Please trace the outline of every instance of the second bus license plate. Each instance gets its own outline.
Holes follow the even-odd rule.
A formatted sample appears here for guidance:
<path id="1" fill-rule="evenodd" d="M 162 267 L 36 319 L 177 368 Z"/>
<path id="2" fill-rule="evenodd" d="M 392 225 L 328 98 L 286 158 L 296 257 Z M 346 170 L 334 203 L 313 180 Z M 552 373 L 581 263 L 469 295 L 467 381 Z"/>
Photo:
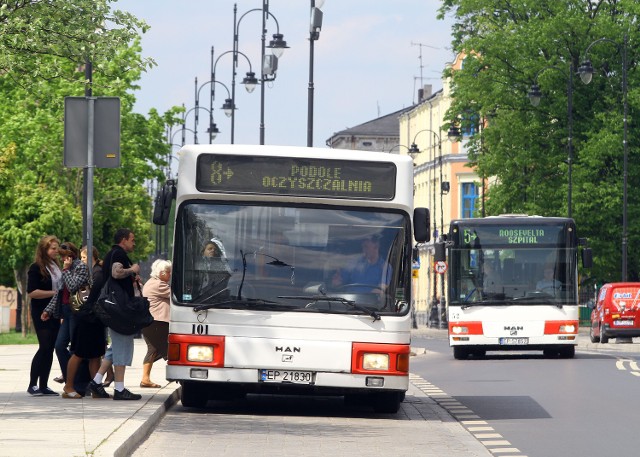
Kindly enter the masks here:
<path id="1" fill-rule="evenodd" d="M 261 369 L 259 372 L 259 377 L 260 381 L 265 382 L 287 383 L 300 384 L 312 384 L 313 380 L 313 373 L 306 371 L 285 370 Z"/>
<path id="2" fill-rule="evenodd" d="M 521 338 L 513 337 L 505 337 L 499 339 L 499 344 L 502 345 L 526 345 L 529 343 L 529 339 L 526 337 L 519 337 Z"/>

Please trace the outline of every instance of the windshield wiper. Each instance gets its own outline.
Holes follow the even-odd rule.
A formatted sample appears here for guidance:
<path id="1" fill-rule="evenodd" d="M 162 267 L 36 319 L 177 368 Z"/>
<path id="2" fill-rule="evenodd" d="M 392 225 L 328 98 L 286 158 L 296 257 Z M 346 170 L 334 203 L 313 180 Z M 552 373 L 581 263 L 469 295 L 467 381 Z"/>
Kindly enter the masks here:
<path id="1" fill-rule="evenodd" d="M 243 306 L 253 305 L 266 306 L 270 309 L 290 309 L 290 307 L 284 305 L 278 302 L 268 300 L 260 299 L 250 299 L 247 298 L 243 299 L 234 299 L 224 300 L 219 302 L 200 305 L 193 308 L 194 312 L 214 308 L 231 308 L 232 306 L 245 305 Z"/>
<path id="2" fill-rule="evenodd" d="M 521 297 L 514 297 L 512 301 L 526 301 L 544 299 L 552 299 L 554 305 L 562 310 L 563 304 L 558 301 L 557 298 L 552 295 L 545 292 L 540 291 L 536 291 L 531 293 L 530 291 L 528 295 Z"/>
<path id="3" fill-rule="evenodd" d="M 343 297 L 337 296 L 316 295 L 310 296 L 306 296 L 302 295 L 300 296 L 279 296 L 276 298 L 289 299 L 298 299 L 316 301 L 336 301 L 349 306 L 355 309 L 363 312 L 367 314 L 373 318 L 374 322 L 381 319 L 378 313 L 375 311 L 365 307 L 357 304 L 355 301 L 347 299 Z"/>

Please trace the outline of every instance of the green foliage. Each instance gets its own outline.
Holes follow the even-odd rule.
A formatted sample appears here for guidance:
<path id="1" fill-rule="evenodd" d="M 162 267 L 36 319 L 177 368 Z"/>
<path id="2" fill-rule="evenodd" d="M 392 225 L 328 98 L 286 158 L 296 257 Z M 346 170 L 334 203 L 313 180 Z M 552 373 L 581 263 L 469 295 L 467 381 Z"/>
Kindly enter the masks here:
<path id="1" fill-rule="evenodd" d="M 138 33 L 146 28 L 145 24 L 128 14 L 110 10 L 110 0 L 76 0 L 9 2 L 0 0 L 0 91 L 3 95 L 0 105 L 0 283 L 11 287 L 19 277 L 18 287 L 23 287 L 28 266 L 33 261 L 36 244 L 43 235 L 54 234 L 62 241 L 68 240 L 80 245 L 82 240 L 83 170 L 65 168 L 63 164 L 64 100 L 65 96 L 83 96 L 85 91 L 84 61 L 89 56 L 94 64 L 92 89 L 94 96 L 118 96 L 121 101 L 121 167 L 114 169 L 94 169 L 93 243 L 103 255 L 111 246 L 114 232 L 121 227 L 128 227 L 137 234 L 135 260 L 143 259 L 153 250 L 150 219 L 152 201 L 147 191 L 148 182 L 161 177 L 170 149 L 164 140 L 165 121 L 174 121 L 176 109 L 162 115 L 153 110 L 147 116 L 131 113 L 135 99 L 132 94 L 141 73 L 152 61 L 141 58 Z"/>
<path id="2" fill-rule="evenodd" d="M 454 51 L 468 54 L 461 71 L 452 72 L 452 107 L 448 115 L 448 122 L 468 118 L 468 112 L 477 115 L 487 124 L 468 144 L 469 156 L 480 176 L 490 177 L 495 184 L 487 191 L 487 215 L 510 212 L 557 216 L 567 215 L 569 136 L 568 95 L 571 82 L 573 109 L 572 216 L 576 219 L 580 237 L 588 237 L 593 248 L 595 265 L 591 273 L 601 281 L 620 280 L 622 215 L 623 147 L 623 111 L 622 68 L 625 34 L 628 34 L 627 59 L 629 120 L 628 139 L 628 218 L 629 238 L 628 275 L 631 280 L 639 280 L 640 262 L 634 254 L 640 246 L 640 228 L 636 222 L 640 212 L 635 190 L 640 182 L 640 167 L 638 160 L 640 137 L 633 121 L 640 106 L 640 76 L 637 71 L 640 32 L 636 25 L 640 4 L 631 0 L 604 0 L 589 2 L 578 0 L 503 1 L 497 0 L 444 0 L 440 15 L 453 14 L 456 20 L 454 31 Z M 584 85 L 577 75 L 577 70 L 584 59 L 586 50 L 596 72 L 590 85 Z M 538 83 L 543 95 L 539 106 L 533 107 L 526 96 L 533 83 Z"/>

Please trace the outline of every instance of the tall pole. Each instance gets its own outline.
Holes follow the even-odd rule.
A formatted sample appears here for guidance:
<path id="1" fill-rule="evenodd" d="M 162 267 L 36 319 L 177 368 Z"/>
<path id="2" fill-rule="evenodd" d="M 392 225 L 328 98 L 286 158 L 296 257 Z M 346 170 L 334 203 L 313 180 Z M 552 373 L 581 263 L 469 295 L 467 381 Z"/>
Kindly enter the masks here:
<path id="1" fill-rule="evenodd" d="M 265 54 L 266 24 L 267 15 L 269 14 L 269 0 L 263 0 L 262 15 L 262 26 L 261 49 L 261 81 L 260 83 L 261 87 L 260 110 L 260 124 L 259 131 L 260 145 L 265 145 L 265 119 L 264 121 L 265 113 L 265 75 L 264 66 Z"/>
<path id="2" fill-rule="evenodd" d="M 86 199 L 84 208 L 85 212 L 84 232 L 85 236 L 85 245 L 87 249 L 87 263 L 90 272 L 92 271 L 93 253 L 93 210 L 94 188 L 93 182 L 94 180 L 94 147 L 93 143 L 94 101 L 92 98 L 92 62 L 87 58 L 85 68 L 85 96 L 90 99 L 89 104 L 89 117 L 88 122 L 89 128 L 87 166 L 84 171 L 84 185 L 85 189 L 84 198 Z"/>
<path id="3" fill-rule="evenodd" d="M 623 79 L 622 83 L 623 97 L 623 181 L 623 221 L 622 244 L 622 281 L 627 281 L 627 258 L 628 248 L 627 203 L 628 164 L 628 144 L 627 139 L 628 117 L 627 82 L 627 60 L 628 34 L 625 32 L 623 44 L 623 58 L 622 65 Z"/>
<path id="4" fill-rule="evenodd" d="M 567 96 L 568 98 L 568 168 L 568 192 L 567 203 L 568 207 L 567 209 L 568 217 L 572 218 L 572 173 L 573 151 L 572 135 L 573 125 L 573 110 L 572 106 L 573 92 L 573 81 L 574 65 L 571 61 L 568 82 Z"/>
<path id="5" fill-rule="evenodd" d="M 236 72 L 238 57 L 238 52 L 237 11 L 237 4 L 234 4 L 234 11 L 233 18 L 234 16 L 233 39 L 233 60 L 232 69 L 231 98 L 233 109 L 231 113 L 231 136 L 230 143 L 234 144 L 235 116 L 235 84 Z"/>
<path id="6" fill-rule="evenodd" d="M 213 138 L 213 111 L 214 107 L 213 106 L 215 95 L 214 67 L 214 48 L 212 45 L 211 50 L 211 56 L 210 79 L 211 83 L 210 88 L 210 94 L 209 123 L 209 144 L 212 144 Z"/>
<path id="7" fill-rule="evenodd" d="M 314 41 L 315 43 L 314 35 L 314 31 L 310 29 L 310 34 L 309 41 L 310 45 L 309 50 L 309 71 L 308 94 L 308 109 L 307 132 L 307 147 L 313 147 L 313 123 L 314 101 Z M 315 7 L 315 0 L 310 0 L 311 13 Z"/>

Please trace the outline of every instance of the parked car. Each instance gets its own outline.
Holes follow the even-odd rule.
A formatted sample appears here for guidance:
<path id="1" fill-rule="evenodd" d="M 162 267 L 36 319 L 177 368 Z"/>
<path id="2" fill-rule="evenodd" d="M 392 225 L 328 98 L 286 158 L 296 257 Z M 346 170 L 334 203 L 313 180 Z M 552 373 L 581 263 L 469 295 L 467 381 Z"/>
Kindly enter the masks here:
<path id="1" fill-rule="evenodd" d="M 589 306 L 592 308 L 591 315 L 590 340 L 594 343 L 607 343 L 610 338 L 621 338 L 640 337 L 640 282 L 622 282 L 618 283 L 606 283 L 599 291 L 596 303 Z"/>

